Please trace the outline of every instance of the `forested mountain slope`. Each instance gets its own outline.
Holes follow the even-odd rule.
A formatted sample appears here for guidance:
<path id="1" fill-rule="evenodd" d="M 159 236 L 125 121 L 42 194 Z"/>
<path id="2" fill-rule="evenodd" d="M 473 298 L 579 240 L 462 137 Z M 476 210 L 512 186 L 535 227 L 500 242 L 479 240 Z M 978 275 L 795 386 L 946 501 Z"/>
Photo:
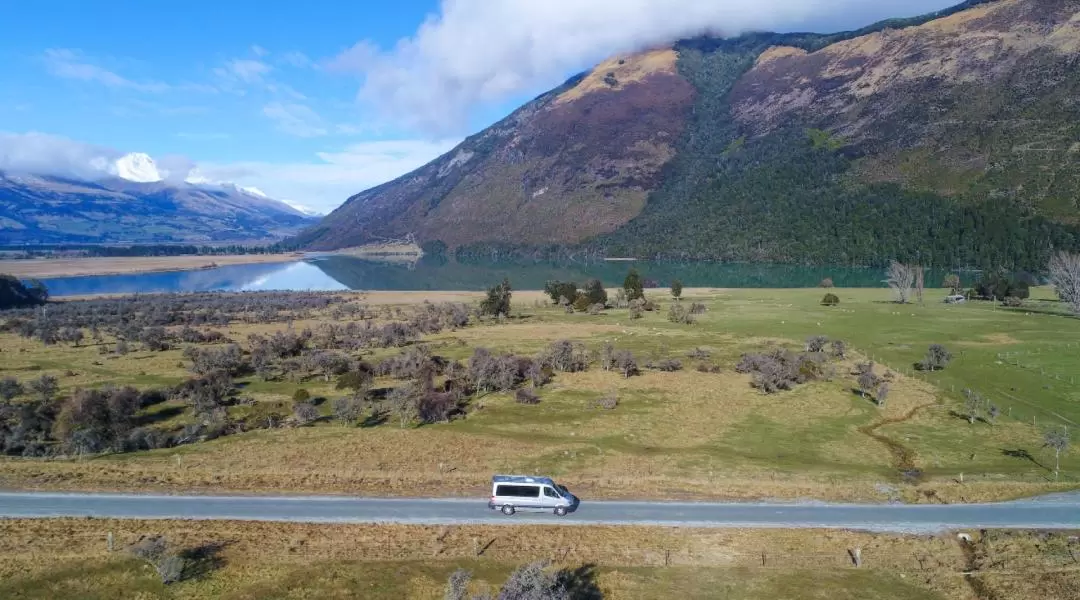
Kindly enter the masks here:
<path id="1" fill-rule="evenodd" d="M 554 245 L 630 256 L 815 263 L 880 263 L 896 257 L 928 264 L 1041 268 L 1054 248 L 1077 247 L 1080 217 L 1080 0 L 974 1 L 923 19 L 890 22 L 847 34 L 753 34 L 734 39 L 695 39 L 637 56 L 615 58 L 533 102 L 435 162 L 396 181 L 358 195 L 302 238 L 314 248 L 333 248 L 412 233 L 423 243 L 440 241 L 461 252 L 495 249 L 521 252 Z"/>

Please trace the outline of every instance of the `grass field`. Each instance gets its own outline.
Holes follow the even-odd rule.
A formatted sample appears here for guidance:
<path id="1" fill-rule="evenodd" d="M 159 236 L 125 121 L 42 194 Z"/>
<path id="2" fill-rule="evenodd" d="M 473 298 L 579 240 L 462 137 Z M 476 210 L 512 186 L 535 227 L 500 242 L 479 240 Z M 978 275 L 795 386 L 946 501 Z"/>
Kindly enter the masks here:
<path id="1" fill-rule="evenodd" d="M 1076 565 L 1069 564 L 1067 533 L 1045 535 L 976 533 L 974 546 L 965 547 L 951 533 L 938 536 L 891 536 L 852 532 L 635 529 L 612 527 L 451 527 L 123 521 L 62 519 L 42 521 L 0 521 L 0 598 L 227 598 L 231 599 L 363 597 L 367 599 L 440 598 L 447 576 L 460 566 L 474 572 L 474 593 L 497 586 L 515 566 L 537 560 L 553 562 L 555 568 L 575 569 L 584 583 L 611 599 L 665 598 L 816 599 L 852 599 L 912 600 L 997 598 L 1004 600 L 1029 598 L 1020 582 L 1038 586 L 1040 598 L 1065 600 L 1076 590 Z M 162 586 L 151 568 L 134 559 L 126 550 L 143 536 L 163 535 L 178 548 L 214 548 L 191 581 Z M 859 548 L 863 566 L 855 568 L 848 551 Z M 114 536 L 113 552 L 108 551 L 108 534 Z M 975 596 L 976 587 L 995 596 Z"/>
<path id="2" fill-rule="evenodd" d="M 324 422 L 312 427 L 258 431 L 171 449 L 75 460 L 1 459 L 0 485 L 11 487 L 130 489 L 206 489 L 419 495 L 482 494 L 493 471 L 553 474 L 582 497 L 689 498 L 807 497 L 850 500 L 969 501 L 1015 497 L 1080 486 L 1080 449 L 1063 454 L 1061 481 L 1053 481 L 1053 454 L 1043 447 L 1042 432 L 1047 425 L 1080 423 L 1080 320 L 1064 315 L 1043 289 L 1021 309 L 1000 309 L 989 303 L 945 305 L 941 289 L 929 292 L 925 305 L 893 305 L 887 290 L 841 290 L 837 308 L 819 305 L 823 290 L 688 290 L 684 302 L 703 302 L 709 310 L 692 326 L 667 322 L 664 291 L 651 292 L 665 307 L 634 322 L 623 309 L 591 317 L 541 305 L 537 293 L 515 294 L 517 317 L 506 324 L 475 326 L 426 338 L 434 353 L 463 360 L 477 347 L 533 355 L 558 338 L 580 340 L 596 351 L 605 341 L 634 352 L 642 362 L 650 358 L 681 357 L 688 368 L 678 373 L 649 372 L 630 379 L 595 368 L 585 373 L 558 374 L 535 406 L 518 405 L 508 393 L 477 398 L 467 419 L 403 430 L 394 422 L 359 428 Z M 0 337 L 0 374 L 27 379 L 47 372 L 58 376 L 64 389 L 110 383 L 151 386 L 176 384 L 188 376 L 180 350 L 161 353 L 137 352 L 121 358 L 100 356 L 96 347 L 45 347 L 6 333 Z M 820 334 L 847 341 L 858 353 L 839 366 L 838 377 L 767 397 L 749 386 L 750 377 L 733 371 L 740 354 L 778 345 L 799 348 L 807 336 Z M 254 406 L 233 408 L 236 413 L 258 414 L 271 406 L 287 406 L 297 387 L 332 399 L 338 392 L 322 380 L 298 383 L 245 380 L 242 393 L 258 400 Z M 851 364 L 869 357 L 895 374 L 889 403 L 882 410 L 856 393 Z M 996 423 L 970 423 L 959 415 L 965 387 L 979 391 L 1003 409 Z M 956 356 L 946 370 L 924 374 L 911 370 L 932 342 L 945 344 Z M 708 348 L 721 373 L 698 373 L 684 354 L 697 347 Z M 372 293 L 363 297 L 368 304 L 417 302 L 437 294 Z M 165 403 L 145 418 L 171 424 L 189 418 L 181 407 Z M 237 341 L 251 333 L 285 327 L 235 324 L 226 332 Z M 593 408 L 594 400 L 613 391 L 621 400 L 615 411 Z M 375 361 L 396 351 L 379 349 L 364 358 Z M 922 473 L 911 481 L 899 473 L 913 470 Z M 455 293 L 454 300 L 477 297 Z"/>

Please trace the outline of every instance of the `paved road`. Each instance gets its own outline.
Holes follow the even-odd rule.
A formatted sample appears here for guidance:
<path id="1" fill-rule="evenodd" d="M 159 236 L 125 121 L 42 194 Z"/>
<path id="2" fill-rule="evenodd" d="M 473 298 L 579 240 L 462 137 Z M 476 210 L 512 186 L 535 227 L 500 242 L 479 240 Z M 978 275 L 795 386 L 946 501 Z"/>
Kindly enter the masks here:
<path id="1" fill-rule="evenodd" d="M 387 499 L 336 497 L 197 496 L 31 493 L 0 493 L 0 517 L 21 518 L 80 517 L 147 519 L 242 520 L 334 523 L 488 524 L 637 525 L 720 528 L 833 528 L 915 532 L 965 528 L 1015 528 L 1080 529 L 1080 494 L 1061 495 L 1033 501 L 977 505 L 883 505 L 676 503 L 607 501 L 583 502 L 576 512 L 561 518 L 548 514 L 520 513 L 510 518 L 487 508 L 485 499 Z"/>

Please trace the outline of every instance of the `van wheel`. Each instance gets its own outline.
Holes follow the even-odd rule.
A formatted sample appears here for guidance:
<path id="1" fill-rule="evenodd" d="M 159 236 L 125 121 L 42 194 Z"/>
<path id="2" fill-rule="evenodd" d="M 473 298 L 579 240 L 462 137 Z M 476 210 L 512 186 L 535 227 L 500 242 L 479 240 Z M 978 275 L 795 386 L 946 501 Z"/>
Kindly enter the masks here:
<path id="1" fill-rule="evenodd" d="M 501 511 L 504 515 L 511 516 L 515 514 L 515 508 L 510 505 L 504 505 L 501 507 Z"/>
<path id="2" fill-rule="evenodd" d="M 554 509 L 554 514 L 561 517 L 566 515 L 568 510 L 564 507 L 561 507 L 561 506 Z"/>

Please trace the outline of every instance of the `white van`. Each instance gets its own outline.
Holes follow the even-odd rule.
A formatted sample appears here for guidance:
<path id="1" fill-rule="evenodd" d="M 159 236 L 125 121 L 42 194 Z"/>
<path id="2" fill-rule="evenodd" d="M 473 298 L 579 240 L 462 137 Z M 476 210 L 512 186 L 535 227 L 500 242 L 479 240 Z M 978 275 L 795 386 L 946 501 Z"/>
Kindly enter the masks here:
<path id="1" fill-rule="evenodd" d="M 499 509 L 505 515 L 513 515 L 516 511 L 551 512 L 562 517 L 576 508 L 579 500 L 564 487 L 557 485 L 551 478 L 526 476 L 497 475 L 492 477 L 492 493 L 488 506 L 492 509 Z"/>

